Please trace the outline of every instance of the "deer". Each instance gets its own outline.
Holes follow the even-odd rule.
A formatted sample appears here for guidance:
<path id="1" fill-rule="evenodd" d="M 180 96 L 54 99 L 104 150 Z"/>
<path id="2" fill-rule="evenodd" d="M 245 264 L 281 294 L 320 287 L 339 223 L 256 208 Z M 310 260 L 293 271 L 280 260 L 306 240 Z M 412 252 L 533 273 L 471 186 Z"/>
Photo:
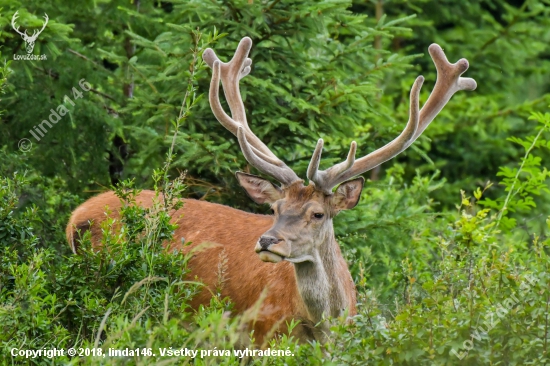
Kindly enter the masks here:
<path id="1" fill-rule="evenodd" d="M 428 49 L 437 70 L 437 81 L 423 108 L 419 110 L 419 95 L 424 79 L 422 75 L 417 77 L 410 92 L 409 120 L 400 135 L 384 146 L 356 160 L 357 143 L 352 141 L 346 160 L 324 170 L 319 169 L 324 140 L 318 140 L 307 170 L 308 184 L 274 154 L 249 127 L 239 85 L 241 79 L 250 73 L 252 61 L 248 56 L 252 46 L 252 40 L 246 36 L 240 42 L 231 60 L 224 64 L 212 49 L 206 49 L 203 54 L 204 61 L 212 70 L 208 101 L 216 119 L 237 138 L 241 150 L 247 162 L 259 171 L 277 181 L 280 186 L 263 177 L 236 171 L 236 179 L 255 203 L 272 205 L 273 215 L 255 214 L 200 200 L 184 199 L 183 207 L 171 217 L 178 226 L 172 242 L 164 246 L 168 249 L 188 251 L 200 243 L 212 242 L 220 245 L 194 254 L 189 262 L 189 278 L 198 278 L 211 290 L 216 282 L 216 270 L 220 253 L 226 256 L 228 266 L 221 296 L 231 298 L 236 313 L 242 313 L 253 307 L 264 293 L 257 317 L 251 326 L 256 340 L 260 344 L 273 335 L 287 332 L 290 320 L 300 320 L 292 332 L 299 340 L 327 342 L 329 331 L 326 319 L 345 316 L 349 319 L 357 314 L 355 284 L 334 234 L 333 219 L 341 211 L 351 209 L 359 202 L 364 184 L 362 174 L 391 159 L 409 147 L 423 132 L 456 92 L 462 90 L 474 90 L 477 86 L 475 79 L 460 77 L 470 66 L 465 58 L 451 65 L 440 46 L 433 44 Z M 106 192 L 88 200 L 73 212 L 66 230 L 67 239 L 73 251 L 77 252 L 78 239 L 83 231 L 91 231 L 92 246 L 99 249 L 102 235 L 99 223 L 106 219 L 105 206 L 109 207 L 110 215 L 116 218 L 122 203 L 113 192 Z M 202 304 L 208 304 L 212 294 L 206 288 L 193 298 L 191 305 L 195 309 Z M 151 207 L 155 192 L 143 190 L 136 198 L 136 202 L 145 207 Z M 221 81 L 231 116 L 225 112 L 220 100 L 219 85 Z M 188 247 L 181 245 L 181 238 L 194 243 Z"/>
<path id="2" fill-rule="evenodd" d="M 23 33 L 19 31 L 19 26 L 16 27 L 16 21 L 18 17 L 18 11 L 16 11 L 12 18 L 11 24 L 13 28 L 23 39 L 26 44 L 26 50 L 28 54 L 32 53 L 38 36 L 42 33 L 48 23 L 49 19 L 48 15 L 46 13 L 44 17 L 44 22 L 41 30 L 34 30 L 32 36 L 27 35 L 27 30 Z"/>

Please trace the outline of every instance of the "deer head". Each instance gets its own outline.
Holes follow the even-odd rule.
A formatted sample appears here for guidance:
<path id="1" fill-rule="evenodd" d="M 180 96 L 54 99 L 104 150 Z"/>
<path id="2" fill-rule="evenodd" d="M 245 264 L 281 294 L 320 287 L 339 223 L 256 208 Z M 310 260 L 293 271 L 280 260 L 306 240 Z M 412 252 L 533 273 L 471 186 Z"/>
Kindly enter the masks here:
<path id="1" fill-rule="evenodd" d="M 45 20 L 42 29 L 38 31 L 34 30 L 31 36 L 27 35 L 27 31 L 21 33 L 15 23 L 18 16 L 18 10 L 17 12 L 13 15 L 11 23 L 14 30 L 22 37 L 26 44 L 26 50 L 28 54 L 31 54 L 33 51 L 35 43 L 37 38 L 45 28 L 47 24 L 49 19 L 46 13 L 44 17 Z"/>
<path id="2" fill-rule="evenodd" d="M 334 250 L 333 217 L 340 211 L 353 208 L 358 202 L 364 181 L 362 177 L 352 179 L 394 157 L 410 146 L 422 133 L 455 93 L 460 90 L 474 90 L 477 84 L 473 79 L 460 77 L 470 66 L 465 58 L 451 65 L 440 46 L 433 44 L 428 48 L 438 74 L 434 89 L 423 107 L 419 111 L 419 95 L 424 79 L 421 75 L 415 80 L 410 93 L 409 121 L 401 134 L 385 146 L 356 160 L 356 143 L 352 142 L 346 160 L 323 171 L 319 170 L 323 141 L 319 138 L 307 171 L 309 185 L 305 186 L 295 172 L 273 154 L 270 150 L 249 128 L 239 89 L 239 80 L 250 73 L 251 61 L 248 55 L 253 43 L 250 38 L 246 37 L 240 41 L 232 61 L 225 63 L 221 62 L 212 49 L 207 49 L 202 57 L 213 70 L 209 95 L 209 99 L 213 113 L 220 123 L 236 136 L 246 160 L 257 169 L 281 183 L 279 187 L 260 177 L 238 172 L 237 177 L 241 185 L 256 203 L 270 203 L 275 217 L 273 226 L 259 238 L 255 249 L 262 261 L 275 262 L 285 260 L 295 263 L 322 263 Z M 219 86 L 220 78 L 232 116 L 225 113 L 219 99 Z"/>

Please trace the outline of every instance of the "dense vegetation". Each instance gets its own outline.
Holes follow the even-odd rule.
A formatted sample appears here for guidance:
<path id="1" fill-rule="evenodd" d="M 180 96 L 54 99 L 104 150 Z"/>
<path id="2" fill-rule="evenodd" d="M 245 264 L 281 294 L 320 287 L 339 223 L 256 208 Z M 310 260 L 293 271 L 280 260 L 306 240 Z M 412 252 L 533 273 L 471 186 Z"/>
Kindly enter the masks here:
<path id="1" fill-rule="evenodd" d="M 0 0 L 0 33 L 2 68 L 0 75 L 0 363 L 156 364 L 367 364 L 441 365 L 467 364 L 541 365 L 549 363 L 549 263 L 550 197 L 547 166 L 550 146 L 550 8 L 549 0 L 513 0 L 439 1 L 433 0 L 231 1 L 81 1 L 56 0 L 47 2 Z M 478 81 L 477 91 L 457 93 L 420 139 L 403 154 L 370 173 L 359 206 L 335 218 L 336 231 L 358 289 L 358 314 L 351 325 L 335 318 L 330 343 L 299 344 L 287 336 L 272 340 L 268 347 L 293 354 L 282 357 L 199 356 L 195 358 L 141 354 L 133 357 L 99 358 L 93 356 L 27 359 L 11 356 L 10 349 L 87 348 L 154 349 L 233 350 L 247 334 L 244 325 L 254 314 L 228 318 L 232 302 L 218 296 L 197 312 L 188 311 L 188 302 L 201 284 L 182 281 L 188 257 L 163 251 L 161 245 L 173 235 L 166 208 L 179 205 L 178 197 L 200 198 L 255 212 L 266 212 L 268 208 L 255 206 L 238 186 L 233 172 L 250 171 L 234 137 L 214 119 L 206 97 L 211 74 L 200 58 L 205 47 L 213 47 L 220 57 L 229 58 L 242 36 L 252 37 L 253 72 L 240 85 L 252 129 L 303 178 L 317 138 L 325 138 L 324 167 L 343 159 L 352 140 L 357 140 L 359 157 L 387 143 L 401 131 L 407 119 L 409 89 L 418 73 L 427 77 L 420 100 L 425 101 L 435 81 L 435 69 L 426 51 L 432 41 L 442 45 L 451 63 L 463 57 L 471 62 L 467 75 Z M 113 250 L 94 253 L 84 237 L 82 255 L 73 256 L 63 234 L 71 210 L 86 199 L 113 186 L 126 203 L 123 234 L 113 233 L 111 221 L 104 223 L 104 243 Z M 35 43 L 33 54 L 47 56 L 47 60 L 31 61 L 13 59 L 27 53 L 22 38 L 12 29 L 11 20 L 17 10 L 20 29 L 40 29 L 46 12 L 50 21 Z M 159 204 L 147 212 L 131 202 L 137 188 L 163 191 L 169 206 Z M 51 124 L 39 141 L 29 132 L 61 107 L 67 111 L 56 124 Z"/>

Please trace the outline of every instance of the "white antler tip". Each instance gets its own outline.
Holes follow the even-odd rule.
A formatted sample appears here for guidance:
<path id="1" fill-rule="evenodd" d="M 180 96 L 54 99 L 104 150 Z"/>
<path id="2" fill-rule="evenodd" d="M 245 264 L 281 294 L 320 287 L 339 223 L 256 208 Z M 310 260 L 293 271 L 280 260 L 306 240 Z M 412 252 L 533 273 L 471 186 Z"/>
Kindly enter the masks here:
<path id="1" fill-rule="evenodd" d="M 435 65 L 436 65 L 436 68 L 441 67 L 449 66 L 450 64 L 447 59 L 447 58 L 443 50 L 438 44 L 434 43 L 430 45 L 428 49 L 429 53 L 433 60 Z"/>
<path id="2" fill-rule="evenodd" d="M 215 53 L 211 48 L 207 48 L 203 53 L 203 59 L 207 64 L 209 66 L 212 68 L 213 68 L 215 62 L 219 60 Z"/>
<path id="3" fill-rule="evenodd" d="M 320 159 L 320 155 L 321 155 L 324 142 L 323 139 L 318 139 L 318 141 L 315 148 L 313 157 L 318 157 L 313 159 L 313 160 L 318 159 Z M 318 163 L 317 164 L 318 166 Z"/>
<path id="4" fill-rule="evenodd" d="M 239 41 L 238 49 L 242 47 L 244 47 L 246 50 L 247 55 L 252 46 L 252 40 L 250 37 L 246 36 L 247 37 L 242 38 L 240 42 Z"/>
<path id="5" fill-rule="evenodd" d="M 357 143 L 354 141 L 352 141 L 350 145 L 350 148 L 347 161 L 348 160 L 353 164 L 354 160 L 355 162 L 355 158 L 357 147 Z"/>
<path id="6" fill-rule="evenodd" d="M 241 79 L 249 74 L 251 70 L 250 66 L 246 66 L 248 67 L 245 67 L 242 71 L 239 76 L 239 79 Z"/>
<path id="7" fill-rule="evenodd" d="M 436 43 L 432 43 L 428 48 L 428 49 L 431 55 L 432 52 L 443 52 L 442 48 Z"/>
<path id="8" fill-rule="evenodd" d="M 471 78 L 459 78 L 458 85 L 459 86 L 461 90 L 467 90 L 472 91 L 476 89 L 477 88 L 477 84 L 475 80 Z"/>
<path id="9" fill-rule="evenodd" d="M 461 74 L 465 72 L 469 67 L 469 62 L 464 58 L 462 58 L 455 64 L 458 72 Z"/>

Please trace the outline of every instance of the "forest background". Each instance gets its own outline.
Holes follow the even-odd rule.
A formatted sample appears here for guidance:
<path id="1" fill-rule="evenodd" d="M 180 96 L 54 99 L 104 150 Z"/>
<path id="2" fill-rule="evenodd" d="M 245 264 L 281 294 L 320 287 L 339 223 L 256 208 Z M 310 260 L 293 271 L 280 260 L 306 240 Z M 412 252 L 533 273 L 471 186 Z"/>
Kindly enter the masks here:
<path id="1" fill-rule="evenodd" d="M 435 81 L 435 69 L 426 49 L 433 42 L 442 46 L 451 63 L 465 57 L 471 65 L 466 75 L 479 83 L 475 92 L 458 92 L 416 143 L 398 157 L 365 175 L 367 182 L 359 206 L 335 218 L 336 233 L 358 289 L 359 314 L 350 326 L 336 319 L 329 344 L 298 344 L 289 336 L 272 340 L 271 349 L 292 349 L 293 357 L 273 358 L 206 357 L 193 360 L 143 355 L 126 359 L 99 359 L 89 356 L 60 358 L 55 361 L 88 364 L 242 364 L 428 364 L 548 364 L 550 281 L 548 274 L 550 195 L 547 166 L 550 156 L 550 0 L 449 0 L 293 1 L 289 0 L 167 1 L 32 1 L 0 0 L 0 49 L 2 61 L 0 123 L 0 363 L 51 364 L 47 358 L 29 360 L 12 356 L 9 350 L 77 347 L 233 349 L 244 335 L 240 317 L 224 317 L 232 303 L 219 297 L 197 313 L 184 312 L 198 285 L 181 283 L 187 258 L 163 252 L 159 241 L 150 242 L 135 233 L 156 231 L 154 237 L 169 238 L 172 230 L 160 213 L 155 228 L 148 226 L 138 208 L 127 212 L 128 235 L 118 237 L 105 226 L 105 244 L 118 243 L 124 250 L 94 255 L 85 239 L 83 255 L 73 256 L 63 234 L 71 211 L 86 199 L 111 187 L 167 190 L 178 196 L 214 201 L 252 212 L 269 213 L 269 208 L 252 204 L 233 176 L 236 170 L 258 173 L 246 164 L 235 138 L 216 121 L 206 99 L 211 75 L 199 56 L 209 46 L 226 61 L 244 35 L 252 38 L 252 73 L 240 83 L 251 127 L 281 159 L 303 177 L 318 137 L 325 138 L 324 167 L 343 159 L 352 140 L 358 141 L 358 157 L 390 142 L 403 128 L 408 117 L 409 89 L 418 74 L 426 76 L 420 103 L 425 101 Z M 27 46 L 11 25 L 15 12 L 20 30 L 40 30 L 46 13 L 49 19 L 31 53 L 46 60 L 22 60 Z M 36 139 L 35 128 L 63 105 L 68 112 Z M 176 179 L 186 171 L 183 183 Z"/>

